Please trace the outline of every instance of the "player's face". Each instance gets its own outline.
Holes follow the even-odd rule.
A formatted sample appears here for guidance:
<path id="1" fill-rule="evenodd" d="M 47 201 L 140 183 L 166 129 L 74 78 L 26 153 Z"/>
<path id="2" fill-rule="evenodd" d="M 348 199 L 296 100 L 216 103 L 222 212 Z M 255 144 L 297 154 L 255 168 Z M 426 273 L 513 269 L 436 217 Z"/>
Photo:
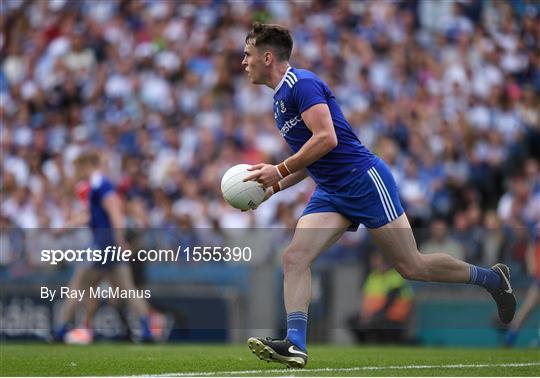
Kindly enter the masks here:
<path id="1" fill-rule="evenodd" d="M 264 70 L 265 72 L 264 56 L 256 47 L 248 43 L 244 49 L 244 58 L 242 64 L 247 72 L 248 78 L 253 84 L 264 84 Z"/>
<path id="2" fill-rule="evenodd" d="M 89 179 L 90 175 L 91 175 L 92 169 L 91 165 L 87 163 L 78 163 L 80 164 L 75 164 L 74 169 L 75 167 L 75 178 L 78 180 L 85 180 Z"/>

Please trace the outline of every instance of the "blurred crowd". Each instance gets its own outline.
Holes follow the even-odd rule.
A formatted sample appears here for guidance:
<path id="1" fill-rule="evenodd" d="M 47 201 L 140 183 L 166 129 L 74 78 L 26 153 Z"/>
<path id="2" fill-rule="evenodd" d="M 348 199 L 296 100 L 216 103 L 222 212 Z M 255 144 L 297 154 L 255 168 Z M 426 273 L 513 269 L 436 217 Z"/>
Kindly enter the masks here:
<path id="1" fill-rule="evenodd" d="M 490 264 L 501 257 L 521 261 L 530 234 L 540 227 L 540 3 L 534 0 L 497 1 L 481 0 L 443 1 L 418 0 L 396 1 L 258 1 L 51 0 L 47 1 L 4 0 L 0 9 L 0 123 L 2 158 L 1 191 L 2 255 L 0 265 L 10 264 L 14 257 L 7 253 L 14 242 L 8 228 L 63 228 L 81 208 L 73 176 L 72 160 L 86 147 L 98 148 L 106 164 L 106 173 L 115 181 L 132 214 L 130 223 L 136 227 L 228 228 L 293 226 L 315 186 L 309 180 L 276 195 L 255 212 L 243 213 L 233 209 L 222 200 L 219 181 L 227 168 L 239 163 L 280 162 L 291 153 L 276 131 L 272 111 L 272 89 L 249 84 L 241 65 L 245 36 L 253 21 L 277 22 L 290 28 L 295 42 L 291 65 L 315 71 L 329 84 L 360 140 L 389 164 L 398 183 L 403 204 L 415 228 L 428 230 L 420 240 L 427 249 L 447 245 L 452 254 L 472 262 Z"/>

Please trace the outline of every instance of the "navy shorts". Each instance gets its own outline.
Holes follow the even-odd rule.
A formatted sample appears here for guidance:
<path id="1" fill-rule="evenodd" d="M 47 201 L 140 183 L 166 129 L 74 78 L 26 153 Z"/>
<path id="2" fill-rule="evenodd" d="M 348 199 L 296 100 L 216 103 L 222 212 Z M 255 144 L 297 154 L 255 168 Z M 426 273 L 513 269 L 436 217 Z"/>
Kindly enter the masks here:
<path id="1" fill-rule="evenodd" d="M 355 232 L 361 223 L 368 228 L 378 228 L 391 222 L 403 214 L 403 209 L 400 202 L 398 190 L 394 179 L 388 167 L 382 160 L 378 159 L 375 165 L 348 184 L 333 193 L 327 192 L 318 186 L 301 216 L 314 213 L 334 212 L 342 215 L 352 222 L 352 226 L 348 229 Z"/>

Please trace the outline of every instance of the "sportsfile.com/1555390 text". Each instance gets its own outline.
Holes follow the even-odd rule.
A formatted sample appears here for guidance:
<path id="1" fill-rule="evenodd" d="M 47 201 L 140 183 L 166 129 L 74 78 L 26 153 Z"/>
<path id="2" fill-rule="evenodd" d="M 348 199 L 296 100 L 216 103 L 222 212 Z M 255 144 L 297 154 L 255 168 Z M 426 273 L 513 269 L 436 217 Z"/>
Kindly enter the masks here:
<path id="1" fill-rule="evenodd" d="M 120 246 L 107 246 L 104 250 L 91 248 L 83 249 L 42 249 L 40 257 L 41 261 L 53 265 L 63 262 L 89 262 L 102 264 L 106 264 L 112 262 L 128 262 L 132 261 L 151 262 L 176 262 L 182 260 L 189 262 L 249 262 L 252 257 L 252 251 L 250 247 L 210 246 L 189 246 L 183 247 L 180 245 L 175 249 L 140 249 L 136 251 L 129 249 L 125 249 Z"/>

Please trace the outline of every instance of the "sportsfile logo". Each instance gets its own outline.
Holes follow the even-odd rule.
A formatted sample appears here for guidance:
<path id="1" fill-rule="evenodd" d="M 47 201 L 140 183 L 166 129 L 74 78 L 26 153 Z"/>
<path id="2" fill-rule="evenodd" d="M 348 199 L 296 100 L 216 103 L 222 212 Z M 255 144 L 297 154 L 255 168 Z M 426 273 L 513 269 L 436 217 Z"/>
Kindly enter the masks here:
<path id="1" fill-rule="evenodd" d="M 302 119 L 300 115 L 299 115 L 291 119 L 284 124 L 280 131 L 280 134 L 283 138 L 298 122 L 302 121 Z"/>

